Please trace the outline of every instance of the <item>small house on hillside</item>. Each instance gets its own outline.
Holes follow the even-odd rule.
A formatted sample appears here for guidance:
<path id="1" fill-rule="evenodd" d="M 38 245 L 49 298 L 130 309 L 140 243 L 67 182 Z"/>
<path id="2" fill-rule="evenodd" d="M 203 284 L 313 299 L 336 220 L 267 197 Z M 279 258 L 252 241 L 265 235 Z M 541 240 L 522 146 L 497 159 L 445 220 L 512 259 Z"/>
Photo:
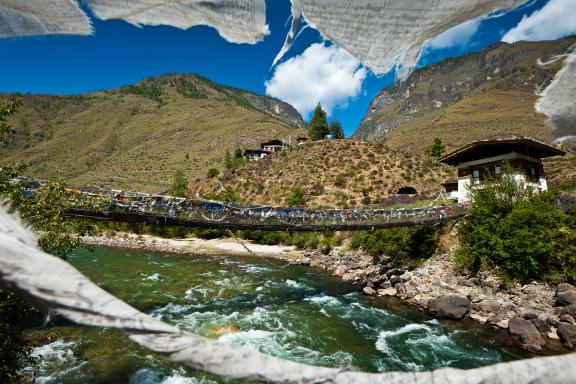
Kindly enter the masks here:
<path id="1" fill-rule="evenodd" d="M 249 161 L 256 161 L 261 159 L 269 155 L 271 153 L 270 152 L 258 149 L 254 150 L 252 150 L 248 149 L 244 151 L 243 156 L 243 157 Z"/>
<path id="2" fill-rule="evenodd" d="M 285 145 L 283 141 L 275 139 L 276 140 L 271 140 L 267 142 L 263 143 L 261 143 L 261 149 L 264 151 L 271 153 L 279 151 L 283 149 L 284 149 Z"/>
<path id="3" fill-rule="evenodd" d="M 511 138 L 507 139 L 483 140 L 474 142 L 441 157 L 438 161 L 458 167 L 458 178 L 456 191 L 454 191 L 454 183 L 445 183 L 446 190 L 452 196 L 458 199 L 459 203 L 468 202 L 470 198 L 468 192 L 473 185 L 478 184 L 489 177 L 503 174 L 503 165 L 507 164 L 511 167 L 513 175 L 517 180 L 525 182 L 539 192 L 547 190 L 547 184 L 541 159 L 554 156 L 564 156 L 565 152 L 547 144 L 528 138 Z"/>

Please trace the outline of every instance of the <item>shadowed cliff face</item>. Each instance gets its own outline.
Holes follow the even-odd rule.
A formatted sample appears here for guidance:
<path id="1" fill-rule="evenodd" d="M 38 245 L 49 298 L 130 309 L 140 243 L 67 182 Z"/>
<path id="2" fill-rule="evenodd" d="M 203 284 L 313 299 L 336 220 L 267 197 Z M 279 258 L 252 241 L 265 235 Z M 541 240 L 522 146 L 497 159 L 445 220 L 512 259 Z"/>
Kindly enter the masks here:
<path id="1" fill-rule="evenodd" d="M 352 138 L 374 142 L 386 142 L 390 146 L 419 152 L 428 146 L 435 137 L 439 137 L 451 147 L 476 139 L 505 134 L 527 135 L 546 140 L 551 138 L 552 128 L 546 124 L 546 116 L 537 113 L 534 109 L 536 98 L 535 92 L 546 87 L 562 65 L 539 68 L 536 60 L 563 53 L 576 39 L 572 37 L 556 41 L 534 42 L 522 42 L 514 44 L 499 43 L 478 53 L 455 59 L 449 59 L 415 72 L 404 81 L 393 84 L 382 91 L 371 103 L 367 113 Z"/>

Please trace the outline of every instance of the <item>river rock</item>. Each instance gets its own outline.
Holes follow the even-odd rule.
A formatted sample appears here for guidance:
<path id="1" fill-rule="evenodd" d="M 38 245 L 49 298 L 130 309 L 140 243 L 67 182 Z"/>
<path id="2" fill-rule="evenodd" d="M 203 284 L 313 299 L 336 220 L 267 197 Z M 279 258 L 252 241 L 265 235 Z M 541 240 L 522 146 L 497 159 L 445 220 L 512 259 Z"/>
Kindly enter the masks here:
<path id="1" fill-rule="evenodd" d="M 547 332 L 547 337 L 553 340 L 559 340 L 559 336 L 558 335 L 557 330 L 555 327 L 551 327 L 550 329 L 551 330 Z"/>
<path id="2" fill-rule="evenodd" d="M 406 272 L 400 276 L 402 282 L 405 282 L 403 283 L 410 281 L 412 279 L 413 273 L 411 272 Z"/>
<path id="3" fill-rule="evenodd" d="M 378 290 L 378 295 L 383 296 L 394 296 L 397 294 L 397 290 L 393 288 L 388 288 L 386 289 L 382 289 Z"/>
<path id="4" fill-rule="evenodd" d="M 384 289 L 392 288 L 392 285 L 390 281 L 385 281 L 380 284 L 380 286 L 383 290 Z"/>
<path id="5" fill-rule="evenodd" d="M 363 292 L 368 295 L 373 295 L 377 292 L 371 287 L 366 286 L 366 287 L 363 288 Z"/>
<path id="6" fill-rule="evenodd" d="M 460 296 L 450 295 L 452 296 L 443 296 L 438 298 L 434 300 L 430 303 L 429 312 L 433 316 L 441 318 L 456 319 L 461 319 L 469 312 L 470 308 L 470 302 L 467 298 Z"/>
<path id="7" fill-rule="evenodd" d="M 573 349 L 576 345 L 576 325 L 565 323 L 559 322 L 557 328 L 557 332 L 560 339 L 568 348 Z"/>
<path id="8" fill-rule="evenodd" d="M 334 275 L 339 276 L 343 276 L 346 272 L 346 268 L 344 266 L 340 265 L 338 266 L 337 266 L 333 273 Z"/>
<path id="9" fill-rule="evenodd" d="M 476 312 L 472 313 L 470 313 L 469 317 L 474 320 L 480 322 L 478 323 L 484 324 L 488 321 L 488 317 L 484 316 L 480 313 Z"/>
<path id="10" fill-rule="evenodd" d="M 529 351 L 536 352 L 540 351 L 545 344 L 546 344 L 545 340 L 541 337 L 540 333 L 536 327 L 529 321 L 524 319 L 518 318 L 513 318 L 508 323 L 508 328 L 510 335 L 520 340 L 521 344 L 521 347 Z"/>
<path id="11" fill-rule="evenodd" d="M 391 275 L 393 276 L 390 276 L 389 280 L 392 285 L 394 285 L 400 282 L 401 282 L 401 278 L 400 277 L 396 275 Z"/>
<path id="12" fill-rule="evenodd" d="M 576 289 L 573 285 L 566 283 L 562 283 L 557 286 L 556 291 L 557 294 L 563 292 L 574 290 L 576 290 Z"/>
<path id="13" fill-rule="evenodd" d="M 549 332 L 551 328 L 549 324 L 543 319 L 537 318 L 533 318 L 529 320 L 536 328 L 537 328 L 539 332 L 544 333 L 545 333 Z"/>
<path id="14" fill-rule="evenodd" d="M 495 300 L 483 300 L 475 304 L 474 302 L 472 305 L 472 309 L 473 309 L 479 312 L 496 312 L 501 309 L 502 305 L 499 301 Z"/>
<path id="15" fill-rule="evenodd" d="M 576 291 L 574 290 L 568 290 L 557 293 L 556 297 L 557 305 L 562 306 L 576 304 Z"/>
<path id="16" fill-rule="evenodd" d="M 564 307 L 562 309 L 560 314 L 567 314 L 575 318 L 576 318 L 576 306 L 575 304 L 571 304 Z"/>
<path id="17" fill-rule="evenodd" d="M 571 324 L 576 324 L 576 321 L 573 316 L 570 315 L 566 313 L 565 313 L 560 316 L 560 321 Z"/>

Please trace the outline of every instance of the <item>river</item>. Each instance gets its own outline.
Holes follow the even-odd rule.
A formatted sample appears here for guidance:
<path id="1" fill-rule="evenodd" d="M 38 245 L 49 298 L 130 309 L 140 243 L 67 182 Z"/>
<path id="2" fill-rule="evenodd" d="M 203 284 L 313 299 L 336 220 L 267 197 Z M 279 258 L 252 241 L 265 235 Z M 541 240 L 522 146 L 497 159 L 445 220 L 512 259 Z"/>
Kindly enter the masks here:
<path id="1" fill-rule="evenodd" d="M 396 370 L 408 371 L 433 369 L 443 367 L 470 368 L 527 357 L 526 353 L 510 345 L 505 333 L 466 322 L 438 321 L 393 299 L 385 300 L 364 296 L 353 287 L 326 273 L 303 266 L 287 265 L 283 262 L 257 258 L 222 256 L 194 256 L 152 253 L 141 251 L 97 248 L 92 251 L 80 248 L 68 259 L 74 266 L 103 288 L 142 311 L 189 331 L 227 343 L 257 349 L 265 353 L 309 364 L 349 368 L 372 372 Z M 223 383 L 216 377 L 183 369 L 135 345 L 119 332 L 107 329 L 77 327 L 59 319 L 52 330 L 56 338 L 50 343 L 34 348 L 33 355 L 38 358 L 35 383 L 103 383 L 164 384 Z"/>

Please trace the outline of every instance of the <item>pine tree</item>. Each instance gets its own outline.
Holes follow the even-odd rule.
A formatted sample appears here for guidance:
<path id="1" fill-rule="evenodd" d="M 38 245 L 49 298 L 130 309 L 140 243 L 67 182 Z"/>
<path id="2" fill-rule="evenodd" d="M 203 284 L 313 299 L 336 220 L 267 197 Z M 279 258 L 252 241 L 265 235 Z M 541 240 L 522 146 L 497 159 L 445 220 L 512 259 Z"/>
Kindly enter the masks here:
<path id="1" fill-rule="evenodd" d="M 440 138 L 435 138 L 432 144 L 427 150 L 427 154 L 433 157 L 438 158 L 442 156 L 444 152 L 445 148 Z"/>
<path id="2" fill-rule="evenodd" d="M 344 137 L 344 132 L 342 126 L 339 121 L 335 120 L 333 121 L 332 121 L 329 127 L 329 132 L 334 138 L 339 139 L 343 139 Z"/>
<path id="3" fill-rule="evenodd" d="M 319 103 L 315 109 L 315 110 L 312 118 L 309 125 L 309 135 L 312 140 L 319 140 L 325 138 L 329 131 L 329 127 L 327 122 L 326 113 L 322 108 Z"/>
<path id="4" fill-rule="evenodd" d="M 189 191 L 187 185 L 187 181 L 184 174 L 183 170 L 177 170 L 175 173 L 174 180 L 172 186 L 171 192 L 171 196 L 178 197 L 186 197 Z"/>

